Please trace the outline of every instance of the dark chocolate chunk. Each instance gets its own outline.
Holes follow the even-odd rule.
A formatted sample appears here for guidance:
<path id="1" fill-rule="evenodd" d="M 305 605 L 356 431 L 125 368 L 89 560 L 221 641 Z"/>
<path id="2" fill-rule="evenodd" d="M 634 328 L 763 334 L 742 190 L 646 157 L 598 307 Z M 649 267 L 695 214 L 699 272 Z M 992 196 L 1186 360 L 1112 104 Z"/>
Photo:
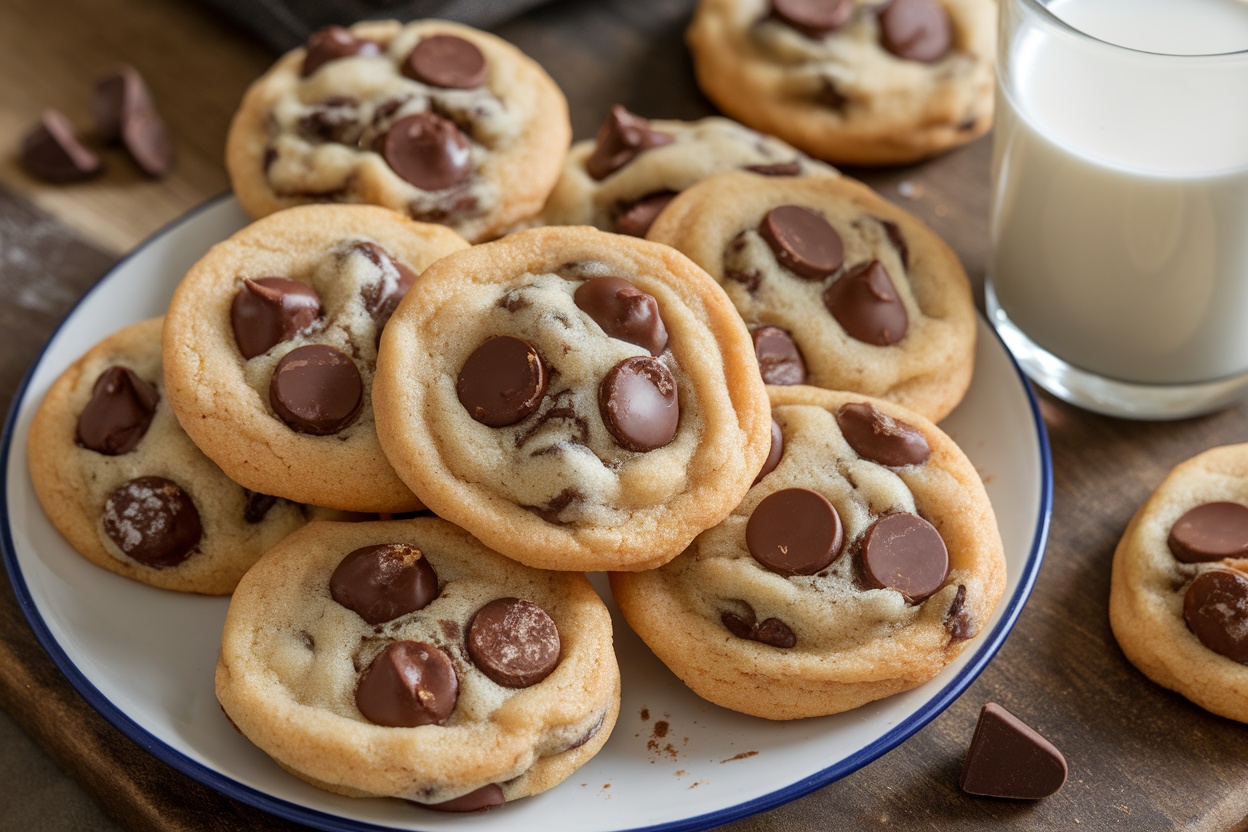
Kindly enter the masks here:
<path id="1" fill-rule="evenodd" d="M 574 291 L 574 303 L 601 327 L 607 335 L 640 346 L 656 356 L 662 353 L 667 343 L 668 335 L 655 298 L 625 279 L 611 276 L 589 278 Z"/>
<path id="2" fill-rule="evenodd" d="M 273 346 L 311 329 L 321 317 L 322 305 L 319 296 L 311 286 L 303 282 L 283 277 L 263 277 L 256 279 L 244 278 L 231 306 L 231 322 L 236 344 L 246 360 L 265 353 Z"/>
<path id="3" fill-rule="evenodd" d="M 814 39 L 823 38 L 847 22 L 852 14 L 855 6 L 854 0 L 772 0 L 771 11 L 773 16 L 793 28 Z"/>
<path id="4" fill-rule="evenodd" d="M 748 292 L 753 296 L 756 292 L 761 284 L 762 274 L 758 269 L 751 269 L 747 271 L 742 271 L 730 268 L 726 268 L 724 274 L 726 279 L 743 284 Z"/>
<path id="5" fill-rule="evenodd" d="M 301 77 L 309 76 L 326 63 L 336 60 L 356 56 L 372 56 L 381 54 L 381 46 L 377 42 L 357 38 L 347 29 L 340 26 L 332 25 L 314 32 L 309 38 L 306 45 L 306 52 L 301 70 Z"/>
<path id="6" fill-rule="evenodd" d="M 488 810 L 502 805 L 506 802 L 501 787 L 496 784 L 489 784 L 453 799 L 435 804 L 409 801 L 428 810 L 447 812 L 474 812 Z"/>
<path id="7" fill-rule="evenodd" d="M 1171 529 L 1168 540 L 1169 549 L 1176 559 L 1184 563 L 1196 563 L 1248 556 L 1248 506 L 1232 502 L 1212 502 L 1200 505 L 1184 513 Z"/>
<path id="8" fill-rule="evenodd" d="M 751 609 L 747 618 L 731 611 L 724 611 L 721 615 L 721 621 L 728 630 L 739 638 L 752 639 L 756 624 L 753 612 Z"/>
<path id="9" fill-rule="evenodd" d="M 659 215 L 676 196 L 674 192 L 661 192 L 645 196 L 623 208 L 614 221 L 614 230 L 618 233 L 636 237 L 644 237 Z"/>
<path id="10" fill-rule="evenodd" d="M 1062 754 L 1053 744 L 1001 706 L 989 702 L 982 708 L 960 778 L 961 789 L 969 794 L 1016 799 L 1039 799 L 1057 793 L 1067 778 L 1067 764 Z"/>
<path id="11" fill-rule="evenodd" d="M 901 230 L 898 224 L 890 220 L 876 218 L 884 229 L 887 237 L 890 243 L 897 252 L 901 261 L 903 267 L 908 269 L 909 265 L 908 246 Z"/>
<path id="12" fill-rule="evenodd" d="M 953 44 L 953 28 L 948 12 L 939 0 L 892 0 L 879 12 L 880 43 L 890 53 L 905 60 L 928 63 L 938 61 L 948 53 Z"/>
<path id="13" fill-rule="evenodd" d="M 369 546 L 354 550 L 343 558 L 330 577 L 329 586 L 331 597 L 339 604 L 355 612 L 369 624 L 381 624 L 425 607 L 439 595 L 437 574 L 419 549 L 407 544 L 395 543 Z"/>
<path id="14" fill-rule="evenodd" d="M 123 66 L 97 82 L 92 102 L 92 109 L 97 131 L 102 141 L 112 143 L 119 140 L 144 172 L 155 177 L 164 177 L 173 167 L 173 147 L 164 122 L 157 111 L 150 91 L 140 74 L 133 67 Z"/>
<path id="15" fill-rule="evenodd" d="M 334 142 L 346 144 L 354 144 L 358 141 L 361 128 L 359 123 L 358 102 L 353 98 L 342 96 L 335 96 L 318 103 L 298 120 L 298 132 L 300 137 L 310 142 Z"/>
<path id="16" fill-rule="evenodd" d="M 649 121 L 630 112 L 618 104 L 613 106 L 611 112 L 598 131 L 595 148 L 586 161 L 586 170 L 593 179 L 600 181 L 626 165 L 643 151 L 671 143 L 675 139 L 669 134 L 651 129 Z"/>
<path id="17" fill-rule="evenodd" d="M 855 266 L 831 284 L 825 291 L 823 297 L 825 306 L 850 337 L 860 341 L 879 346 L 893 345 L 903 339 L 908 329 L 908 313 L 886 269 L 877 259 Z"/>
<path id="18" fill-rule="evenodd" d="M 471 172 L 470 150 L 468 140 L 453 122 L 429 112 L 423 112 L 407 116 L 395 122 L 385 134 L 381 151 L 387 163 L 399 177 L 423 190 L 436 191 L 445 189 L 464 181 Z"/>
<path id="19" fill-rule="evenodd" d="M 50 182 L 66 182 L 85 179 L 98 174 L 102 169 L 102 164 L 98 156 L 82 144 L 70 122 L 59 111 L 48 109 L 42 113 L 40 123 L 22 139 L 20 151 L 20 161 L 24 170 L 33 177 Z"/>
<path id="20" fill-rule="evenodd" d="M 965 608 L 966 592 L 966 586 L 959 584 L 954 598 L 944 619 L 944 625 L 952 640 L 964 640 L 972 637 L 977 633 L 978 628 Z"/>
<path id="21" fill-rule="evenodd" d="M 787 162 L 768 164 L 747 165 L 744 169 L 759 175 L 776 177 L 797 176 L 801 174 L 801 165 L 799 161 L 795 160 Z"/>
<path id="22" fill-rule="evenodd" d="M 665 446 L 675 438 L 679 420 L 678 386 L 670 370 L 659 360 L 646 356 L 635 356 L 623 360 L 610 369 L 599 386 L 599 404 L 601 414 L 608 431 L 620 446 L 631 451 L 645 452 Z"/>
<path id="23" fill-rule="evenodd" d="M 118 455 L 128 453 L 136 447 L 148 430 L 159 400 L 156 389 L 128 368 L 113 365 L 101 373 L 94 384 L 91 397 L 78 418 L 76 441 L 81 446 L 106 455 Z"/>
<path id="24" fill-rule="evenodd" d="M 841 236 L 822 216 L 812 210 L 796 205 L 783 205 L 768 211 L 757 230 L 771 248 L 780 264 L 802 278 L 813 280 L 823 279 L 837 271 L 843 263 L 843 244 Z"/>
<path id="25" fill-rule="evenodd" d="M 740 602 L 745 608 L 745 616 L 727 610 L 721 614 L 721 621 L 728 630 L 740 638 L 757 641 L 782 649 L 792 648 L 796 643 L 796 635 L 790 627 L 778 618 L 770 617 L 760 623 L 756 622 L 755 611 L 747 604 Z"/>
<path id="26" fill-rule="evenodd" d="M 835 561 L 842 551 L 844 536 L 842 522 L 834 506 L 821 494 L 805 488 L 790 488 L 772 493 L 762 500 L 751 514 L 746 527 L 746 545 L 755 560 L 770 571 L 786 576 L 816 574 Z"/>
<path id="27" fill-rule="evenodd" d="M 1248 578 L 1241 572 L 1228 569 L 1211 569 L 1200 574 L 1192 581 L 1184 595 L 1184 618 L 1188 627 L 1204 646 L 1219 654 L 1242 664 L 1248 664 Z"/>
<path id="28" fill-rule="evenodd" d="M 367 310 L 377 323 L 379 331 L 384 328 L 399 303 L 410 289 L 419 275 L 405 264 L 395 259 L 390 253 L 380 246 L 370 241 L 358 241 L 352 245 L 352 251 L 362 254 L 381 270 L 382 276 L 378 282 L 366 286 L 362 291 L 363 300 Z"/>
<path id="29" fill-rule="evenodd" d="M 771 422 L 771 442 L 768 455 L 761 469 L 752 484 L 757 484 L 768 474 L 776 468 L 783 454 L 784 443 L 783 434 L 777 421 L 773 418 Z"/>
<path id="30" fill-rule="evenodd" d="M 922 463 L 930 456 L 930 447 L 925 436 L 908 423 L 894 419 L 865 402 L 844 404 L 836 413 L 836 420 L 846 441 L 860 457 L 887 466 L 898 467 Z"/>
<path id="31" fill-rule="evenodd" d="M 170 480 L 156 476 L 145 476 L 128 481 L 113 491 L 105 501 L 102 518 L 104 531 L 123 553 L 141 564 L 156 568 L 173 567 L 185 561 L 196 549 L 202 537 L 203 529 L 198 511 L 194 503 L 182 488 Z"/>
<path id="32" fill-rule="evenodd" d="M 942 588 L 949 571 L 949 558 L 946 546 L 938 531 L 927 520 L 905 511 L 879 517 L 863 535 L 860 551 L 862 573 L 872 587 L 900 591 L 910 603 L 918 603 Z"/>
<path id="33" fill-rule="evenodd" d="M 352 424 L 360 414 L 364 403 L 362 378 L 352 359 L 340 350 L 327 345 L 315 344 L 296 348 L 281 358 L 270 381 L 270 403 L 278 417 L 295 431 L 313 435 L 328 435 L 337 433 Z"/>
<path id="34" fill-rule="evenodd" d="M 820 84 L 814 95 L 815 102 L 831 110 L 838 111 L 843 111 L 850 100 L 832 79 L 824 77 L 820 79 Z"/>
<path id="35" fill-rule="evenodd" d="M 244 489 L 246 501 L 244 512 L 244 521 L 248 524 L 255 524 L 263 521 L 268 512 L 276 503 L 278 497 Z"/>
<path id="36" fill-rule="evenodd" d="M 432 644 L 412 641 L 400 641 L 388 645 L 373 661 L 360 677 L 355 692 L 355 703 L 364 717 L 375 724 L 392 727 L 414 727 L 445 722 L 453 713 L 458 697 L 458 678 L 450 660 L 442 650 Z"/>
<path id="37" fill-rule="evenodd" d="M 800 351 L 788 332 L 778 327 L 767 325 L 752 329 L 751 333 L 762 378 L 766 384 L 779 385 L 795 385 L 805 383 L 807 376 L 804 361 Z"/>
<path id="38" fill-rule="evenodd" d="M 510 688 L 524 688 L 534 685 L 546 678 L 559 665 L 561 650 L 560 635 L 554 622 L 545 610 L 530 601 L 514 598 L 501 598 L 489 602 L 476 612 L 468 627 L 466 639 L 468 653 L 472 661 L 485 675 L 498 684 Z"/>
<path id="39" fill-rule="evenodd" d="M 484 56 L 478 47 L 469 41 L 453 35 L 440 34 L 423 38 L 409 54 L 402 65 L 402 71 L 405 76 L 435 87 L 458 89 L 472 89 L 480 86 L 486 78 L 488 67 Z"/>
<path id="40" fill-rule="evenodd" d="M 518 423 L 536 411 L 547 391 L 548 373 L 541 355 L 535 346 L 519 338 L 505 335 L 490 337 L 470 355 L 458 374 L 457 391 L 460 402 L 475 420 L 490 427 L 502 427 Z"/>
<path id="41" fill-rule="evenodd" d="M 562 520 L 561 515 L 569 506 L 584 499 L 584 494 L 575 488 L 569 487 L 562 490 L 544 506 L 532 506 L 528 505 L 522 506 L 537 515 L 547 522 L 556 525 L 566 525 L 566 521 Z M 533 455 L 540 455 L 551 452 L 551 448 L 556 448 L 560 446 L 552 446 L 536 453 Z"/>

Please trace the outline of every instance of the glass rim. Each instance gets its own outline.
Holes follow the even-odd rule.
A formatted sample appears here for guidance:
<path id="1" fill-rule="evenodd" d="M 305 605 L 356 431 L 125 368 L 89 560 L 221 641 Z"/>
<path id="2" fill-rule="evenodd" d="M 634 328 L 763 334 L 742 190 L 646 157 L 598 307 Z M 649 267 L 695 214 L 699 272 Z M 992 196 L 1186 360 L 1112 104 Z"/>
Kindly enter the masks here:
<path id="1" fill-rule="evenodd" d="M 1082 30 L 1064 20 L 1049 9 L 1047 3 L 1040 0 L 1013 0 L 1019 5 L 1026 8 L 1041 17 L 1045 23 L 1059 30 L 1085 40 L 1116 50 L 1161 58 L 1184 60 L 1236 57 L 1248 57 L 1248 45 L 1243 49 L 1221 52 L 1183 54 L 1148 50 L 1131 47 L 1105 40 Z"/>

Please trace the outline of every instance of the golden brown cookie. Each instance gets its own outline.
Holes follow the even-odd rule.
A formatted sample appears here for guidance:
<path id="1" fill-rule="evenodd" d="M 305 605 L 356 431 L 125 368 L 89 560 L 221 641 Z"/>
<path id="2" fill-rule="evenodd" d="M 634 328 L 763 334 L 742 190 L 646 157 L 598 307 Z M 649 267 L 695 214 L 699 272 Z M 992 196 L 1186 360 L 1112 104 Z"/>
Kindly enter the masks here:
<path id="1" fill-rule="evenodd" d="M 228 610 L 216 676 L 216 694 L 225 712 L 242 733 L 287 770 L 323 789 L 354 797 L 395 796 L 452 812 L 486 808 L 552 788 L 597 753 L 610 735 L 619 711 L 620 681 L 608 610 L 583 575 L 549 573 L 524 567 L 485 548 L 464 531 L 434 517 L 411 520 L 352 524 L 315 522 L 270 551 L 242 580 Z"/>
<path id="2" fill-rule="evenodd" d="M 363 512 L 403 512 L 421 505 L 389 466 L 377 441 L 371 404 L 371 389 L 381 331 L 401 298 L 423 270 L 442 255 L 468 247 L 463 239 L 443 226 L 414 222 L 386 209 L 359 205 L 295 207 L 259 220 L 214 247 L 192 267 L 177 288 L 166 317 L 163 339 L 165 380 L 169 402 L 188 434 L 231 478 L 256 491 L 338 509 Z"/>
<path id="3" fill-rule="evenodd" d="M 978 473 L 953 441 L 925 418 L 884 400 L 808 387 L 771 387 L 774 445 L 758 481 L 728 518 L 699 536 L 683 554 L 659 570 L 611 576 L 612 591 L 628 622 L 664 663 L 700 696 L 735 711 L 772 719 L 789 719 L 836 713 L 923 684 L 955 658 L 987 625 L 1005 586 L 1005 560 L 995 517 Z"/>
<path id="4" fill-rule="evenodd" d="M 430 509 L 468 530 L 493 549 L 533 567 L 584 571 L 650 569 L 676 556 L 699 532 L 723 518 L 744 494 L 767 453 L 769 410 L 744 326 L 719 287 L 683 255 L 667 247 L 582 226 L 532 229 L 449 256 L 428 269 L 396 312 L 383 337 L 374 390 L 378 435 L 395 470 Z"/>
<path id="5" fill-rule="evenodd" d="M 958 404 L 972 381 L 977 317 L 968 279 L 955 253 L 930 229 L 859 182 L 846 177 L 769 178 L 731 172 L 693 186 L 672 202 L 652 227 L 647 238 L 673 246 L 690 257 L 721 284 L 752 331 L 764 380 L 770 385 L 805 384 L 887 398 L 938 422 Z"/>
<path id="6" fill-rule="evenodd" d="M 232 123 L 227 144 L 227 164 L 235 194 L 254 218 L 308 202 L 350 202 L 382 205 L 421 221 L 445 223 L 472 241 L 486 239 L 538 212 L 556 180 L 571 138 L 566 99 L 539 64 L 494 35 L 448 21 L 426 20 L 402 24 L 396 21 L 362 22 L 350 28 L 330 27 L 314 34 L 306 46 L 289 52 L 249 88 Z"/>

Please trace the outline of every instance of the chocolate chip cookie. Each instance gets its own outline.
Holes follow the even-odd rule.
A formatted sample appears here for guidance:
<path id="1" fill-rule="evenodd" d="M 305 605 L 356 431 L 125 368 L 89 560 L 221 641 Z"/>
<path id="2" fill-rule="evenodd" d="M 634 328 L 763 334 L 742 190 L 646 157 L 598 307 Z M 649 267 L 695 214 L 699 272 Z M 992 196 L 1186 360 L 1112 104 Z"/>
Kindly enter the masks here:
<path id="1" fill-rule="evenodd" d="M 475 243 L 537 213 L 557 179 L 571 136 L 566 99 L 540 66 L 511 45 L 490 34 L 447 21 L 427 20 L 401 24 L 397 21 L 363 22 L 348 29 L 334 26 L 314 33 L 306 45 L 287 54 L 250 87 L 232 124 L 227 142 L 227 164 L 235 193 L 247 212 L 256 218 L 290 206 L 312 202 L 355 202 L 386 206 L 421 221 L 447 224 Z"/>
<path id="2" fill-rule="evenodd" d="M 843 164 L 896 164 L 916 161 L 966 143 L 991 128 L 997 10 L 994 0 L 701 0 L 687 34 L 700 87 L 724 112 L 757 129 L 777 136 L 816 157 Z"/>
<path id="3" fill-rule="evenodd" d="M 442 255 L 468 247 L 466 242 L 447 227 L 411 221 L 387 209 L 357 205 L 313 205 L 289 209 L 259 220 L 211 249 L 185 276 L 172 298 L 164 329 L 164 369 L 169 403 L 190 436 L 230 477 L 256 491 L 316 505 L 357 512 L 404 512 L 421 506 L 387 463 L 376 437 L 370 397 L 379 337 L 388 319 L 422 270 Z"/>
<path id="4" fill-rule="evenodd" d="M 985 629 L 1005 587 L 1005 560 L 995 517 L 978 473 L 952 440 L 922 416 L 883 400 L 809 387 L 771 387 L 774 439 L 770 456 L 754 486 L 726 520 L 700 535 L 675 561 L 650 572 L 611 575 L 611 588 L 628 622 L 663 662 L 698 695 L 733 710 L 773 720 L 838 713 L 916 686 L 933 677 Z"/>
<path id="5" fill-rule="evenodd" d="M 721 290 L 693 263 L 669 247 L 585 227 L 531 229 L 446 257 L 427 270 L 384 332 L 373 391 L 378 434 L 390 462 L 421 500 L 439 515 L 467 529 L 491 548 L 532 567 L 591 571 L 648 569 L 674 557 L 701 531 L 723 518 L 743 495 L 765 459 L 769 434 L 766 394 L 752 357 L 748 332 Z"/>
<path id="6" fill-rule="evenodd" d="M 161 319 L 152 319 L 121 329 L 88 351 L 54 382 L 33 420 L 28 439 L 29 467 L 36 494 L 54 526 L 82 556 L 105 569 L 156 587 L 214 595 L 229 594 L 245 571 L 273 544 L 306 522 L 305 507 L 245 488 L 232 481 L 196 447 L 181 428 L 165 398 L 161 367 Z"/>
<path id="7" fill-rule="evenodd" d="M 766 178 L 731 172 L 700 183 L 676 198 L 650 230 L 647 238 L 676 247 L 701 266 L 722 285 L 752 331 L 760 372 L 770 385 L 805 384 L 887 398 L 939 422 L 962 399 L 973 375 L 976 321 L 969 281 L 957 257 L 933 231 L 862 184 L 847 177 Z"/>
<path id="8" fill-rule="evenodd" d="M 1248 444 L 1215 447 L 1175 467 L 1133 517 L 1114 553 L 1110 600 L 1110 621 L 1116 638 L 1126 657 L 1152 681 L 1179 693 L 1206 710 L 1245 723 L 1248 718 L 1248 582 Z"/>
<path id="9" fill-rule="evenodd" d="M 620 682 L 608 611 L 583 575 L 530 570 L 487 549 L 462 530 L 434 517 L 411 520 L 352 524 L 316 522 L 277 545 L 247 574 L 230 602 L 216 674 L 216 697 L 237 728 L 285 769 L 322 788 L 352 797 L 394 796 L 436 809 L 461 811 L 486 808 L 552 788 L 597 753 L 609 736 L 619 713 Z"/>

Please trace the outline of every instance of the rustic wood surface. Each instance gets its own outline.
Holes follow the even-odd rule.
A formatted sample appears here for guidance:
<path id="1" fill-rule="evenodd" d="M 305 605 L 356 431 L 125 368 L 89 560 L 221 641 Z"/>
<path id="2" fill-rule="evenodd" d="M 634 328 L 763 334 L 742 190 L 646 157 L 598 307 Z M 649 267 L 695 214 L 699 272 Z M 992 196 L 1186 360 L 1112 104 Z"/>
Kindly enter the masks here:
<path id="1" fill-rule="evenodd" d="M 1107 600 L 1111 552 L 1132 512 L 1174 464 L 1211 446 L 1248 440 L 1248 406 L 1176 423 L 1133 423 L 1095 416 L 1042 396 L 1042 412 L 1050 433 L 1055 475 L 1054 515 L 1046 559 L 1030 602 L 998 657 L 958 701 L 908 742 L 860 771 L 779 809 L 724 827 L 735 832 L 878 828 L 921 829 L 1248 829 L 1248 727 L 1212 716 L 1147 681 L 1122 658 L 1108 629 Z M 244 87 L 273 59 L 236 29 L 189 3 L 172 0 L 5 0 L 0 10 L 0 284 L 0 328 L 7 340 L 0 357 L 0 404 L 7 410 L 21 377 L 62 315 L 121 253 L 187 209 L 228 187 L 220 157 L 229 118 Z M 170 770 L 115 730 L 83 702 L 37 644 L 7 583 L 0 582 L 0 709 L 0 773 L 7 783 L 0 804 L 0 829 L 58 830 L 108 828 L 202 830 L 295 828 L 289 824 L 226 798 Z M 696 117 L 711 111 L 694 86 L 682 39 L 690 0 L 562 0 L 498 30 L 544 63 L 569 94 L 577 136 L 589 136 L 614 100 L 653 117 Z M 177 173 L 162 182 L 147 181 L 121 154 L 109 154 L 110 172 L 101 180 L 60 188 L 35 183 L 17 169 L 11 151 L 45 105 L 56 107 L 85 129 L 92 78 L 122 60 L 144 72 L 172 129 L 179 157 Z M 981 704 L 996 700 L 1047 735 L 1067 755 L 1071 777 L 1059 793 L 1036 804 L 973 798 L 959 792 L 956 778 Z M 983 140 L 925 165 L 879 172 L 852 171 L 931 224 L 957 250 L 978 287 L 982 282 L 987 242 L 988 142 Z"/>

